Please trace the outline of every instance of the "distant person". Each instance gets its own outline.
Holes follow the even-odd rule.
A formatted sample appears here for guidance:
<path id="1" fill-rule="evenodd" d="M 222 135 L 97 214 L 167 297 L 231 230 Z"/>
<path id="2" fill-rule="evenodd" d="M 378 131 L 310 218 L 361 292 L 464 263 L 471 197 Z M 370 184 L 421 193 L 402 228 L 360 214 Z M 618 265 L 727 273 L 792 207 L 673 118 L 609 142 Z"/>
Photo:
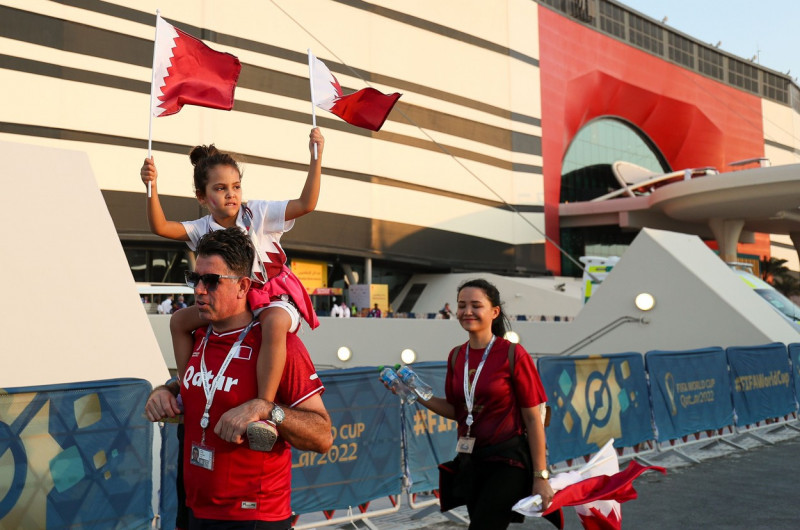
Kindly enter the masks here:
<path id="1" fill-rule="evenodd" d="M 335 318 L 339 318 L 343 317 L 342 309 L 340 305 L 334 303 L 331 310 L 330 316 Z"/>
<path id="2" fill-rule="evenodd" d="M 351 314 L 350 308 L 349 308 L 344 300 L 343 300 L 340 307 L 342 312 L 342 318 L 350 318 Z"/>
<path id="3" fill-rule="evenodd" d="M 452 317 L 452 313 L 448 303 L 445 303 L 444 307 L 440 310 L 440 314 L 442 314 L 443 319 L 451 319 Z"/>
<path id="4" fill-rule="evenodd" d="M 182 309 L 187 307 L 184 296 L 180 295 L 179 296 L 177 302 L 177 307 L 178 309 Z"/>
<path id="5" fill-rule="evenodd" d="M 158 309 L 158 313 L 163 314 L 172 314 L 173 306 L 173 296 L 169 295 L 159 304 Z"/>
<path id="6" fill-rule="evenodd" d="M 286 361 L 286 335 L 299 329 L 301 316 L 313 330 L 319 323 L 308 294 L 300 281 L 286 265 L 287 258 L 280 244 L 281 236 L 293 227 L 296 219 L 313 211 L 318 203 L 321 181 L 321 160 L 324 148 L 324 138 L 316 126 L 310 132 L 308 146 L 311 155 L 304 186 L 299 197 L 291 200 L 250 200 L 243 204 L 242 172 L 238 162 L 231 154 L 218 150 L 213 144 L 194 147 L 189 155 L 193 168 L 193 180 L 196 197 L 200 205 L 208 209 L 209 214 L 193 221 L 177 222 L 166 219 L 158 194 L 158 172 L 153 158 L 146 158 L 139 172 L 143 183 L 151 186 L 151 195 L 146 202 L 147 219 L 152 233 L 163 237 L 185 242 L 193 251 L 201 237 L 211 231 L 236 226 L 254 240 L 256 246 L 255 281 L 247 296 L 251 308 L 260 320 L 264 333 L 258 365 L 259 395 L 267 401 L 273 401 Z M 204 323 L 197 305 L 176 312 L 170 323 L 173 337 L 174 349 L 181 350 L 181 355 L 189 355 L 193 344 L 192 331 Z M 247 435 L 254 447 L 259 439 L 261 450 L 267 451 L 277 436 L 275 426 L 267 422 L 257 422 L 250 426 Z"/>
<path id="7" fill-rule="evenodd" d="M 358 317 L 358 309 L 355 303 L 352 303 L 350 310 L 351 312 L 351 317 Z"/>
<path id="8" fill-rule="evenodd" d="M 369 311 L 368 316 L 368 317 L 373 318 L 381 318 L 382 314 L 382 313 L 377 303 L 375 303 L 373 308 Z"/>

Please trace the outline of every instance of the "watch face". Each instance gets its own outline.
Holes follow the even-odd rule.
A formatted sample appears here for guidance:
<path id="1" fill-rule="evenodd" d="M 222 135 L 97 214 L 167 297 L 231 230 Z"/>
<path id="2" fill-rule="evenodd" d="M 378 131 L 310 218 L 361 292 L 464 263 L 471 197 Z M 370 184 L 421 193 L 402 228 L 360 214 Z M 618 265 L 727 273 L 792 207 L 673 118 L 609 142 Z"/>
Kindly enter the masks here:
<path id="1" fill-rule="evenodd" d="M 271 415 L 272 421 L 277 424 L 280 424 L 284 419 L 285 415 L 283 409 L 278 406 L 279 405 L 274 405 Z"/>

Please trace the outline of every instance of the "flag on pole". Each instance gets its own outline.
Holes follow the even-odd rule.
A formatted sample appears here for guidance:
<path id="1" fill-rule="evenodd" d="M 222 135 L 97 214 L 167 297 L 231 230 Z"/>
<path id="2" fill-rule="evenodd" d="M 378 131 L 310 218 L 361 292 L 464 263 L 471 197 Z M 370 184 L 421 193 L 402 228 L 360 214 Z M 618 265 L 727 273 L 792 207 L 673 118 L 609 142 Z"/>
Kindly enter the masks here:
<path id="1" fill-rule="evenodd" d="M 310 70 L 312 90 L 312 104 L 331 112 L 350 124 L 374 131 L 379 131 L 401 94 L 397 93 L 386 95 L 371 87 L 365 88 L 349 95 L 343 95 L 342 89 L 338 81 L 323 62 L 318 59 L 310 53 Z"/>
<path id="2" fill-rule="evenodd" d="M 550 479 L 550 484 L 555 492 L 554 498 L 546 510 L 540 512 L 541 500 L 538 495 L 525 498 L 518 502 L 512 509 L 527 516 L 545 516 L 558 513 L 564 506 L 574 506 L 583 526 L 587 530 L 621 530 L 621 503 L 635 499 L 637 495 L 632 482 L 645 471 L 652 470 L 667 473 L 664 468 L 656 466 L 643 466 L 632 460 L 626 469 L 620 472 L 617 456 L 611 439 L 593 458 L 578 470 L 560 473 Z"/>
<path id="3" fill-rule="evenodd" d="M 228 53 L 218 52 L 210 48 L 201 41 L 165 21 L 158 14 L 153 66 L 153 79 L 151 87 L 151 108 L 153 117 L 166 116 L 179 112 L 184 105 L 194 105 L 231 111 L 234 101 L 234 92 L 241 68 L 238 58 Z"/>

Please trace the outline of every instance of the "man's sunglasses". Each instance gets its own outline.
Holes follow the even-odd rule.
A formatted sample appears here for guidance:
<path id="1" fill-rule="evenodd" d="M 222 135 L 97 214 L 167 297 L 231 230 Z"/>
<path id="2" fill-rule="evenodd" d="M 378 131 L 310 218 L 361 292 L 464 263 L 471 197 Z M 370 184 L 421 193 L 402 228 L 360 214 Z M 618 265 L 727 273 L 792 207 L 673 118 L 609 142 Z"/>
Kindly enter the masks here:
<path id="1" fill-rule="evenodd" d="M 194 288 L 201 282 L 204 284 L 207 290 L 215 290 L 221 278 L 238 280 L 242 277 L 239 276 L 212 274 L 206 274 L 200 275 L 195 272 L 185 271 L 185 282 L 187 286 Z"/>

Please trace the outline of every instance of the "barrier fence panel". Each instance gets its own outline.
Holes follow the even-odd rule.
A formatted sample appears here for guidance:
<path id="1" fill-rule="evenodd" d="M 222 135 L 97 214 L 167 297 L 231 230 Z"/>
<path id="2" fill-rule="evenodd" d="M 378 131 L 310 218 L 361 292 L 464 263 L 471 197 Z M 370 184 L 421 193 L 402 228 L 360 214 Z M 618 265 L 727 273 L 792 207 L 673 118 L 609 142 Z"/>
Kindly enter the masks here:
<path id="1" fill-rule="evenodd" d="M 409 493 L 416 493 L 438 489 L 438 463 L 454 459 L 457 436 L 457 425 L 455 421 L 447 419 L 430 411 L 422 405 L 416 404 L 405 408 L 405 427 L 410 484 Z M 424 381 L 431 385 L 436 396 L 443 397 L 447 363 L 443 362 L 416 363 L 412 368 Z"/>
<path id="2" fill-rule="evenodd" d="M 733 409 L 730 380 L 725 352 L 722 348 L 713 347 L 701 349 L 684 351 L 651 351 L 645 354 L 646 369 L 649 375 L 653 414 L 657 430 L 656 437 L 658 441 L 674 440 L 687 435 L 707 430 L 716 430 L 733 424 Z"/>
<path id="3" fill-rule="evenodd" d="M 792 375 L 793 387 L 796 401 L 800 401 L 800 343 L 792 343 L 787 347 L 792 369 Z"/>
<path id="4" fill-rule="evenodd" d="M 611 438 L 615 438 L 615 447 L 630 447 L 653 438 L 650 409 L 650 402 L 642 357 L 638 352 L 604 355 L 561 357 L 543 357 L 538 360 L 537 367 L 547 394 L 548 403 L 551 408 L 551 418 L 549 426 L 546 430 L 549 461 L 555 463 L 596 452 Z"/>
<path id="5" fill-rule="evenodd" d="M 332 420 L 334 442 L 330 450 L 324 454 L 292 449 L 292 509 L 299 514 L 354 507 L 374 499 L 399 494 L 402 488 L 401 444 L 399 399 L 384 387 L 375 368 L 355 368 L 346 370 L 323 371 L 318 374 L 325 386 L 324 401 Z"/>
<path id="6" fill-rule="evenodd" d="M 0 397 L 0 528 L 147 528 L 153 516 L 151 503 L 152 481 L 152 426 L 144 417 L 142 412 L 151 387 L 147 381 L 126 379 L 9 389 Z"/>
<path id="7" fill-rule="evenodd" d="M 774 343 L 766 345 L 743 347 L 727 347 L 727 357 L 731 372 L 733 401 L 737 419 L 736 423 L 741 426 L 755 424 L 766 419 L 779 417 L 795 412 L 796 404 L 787 349 L 783 343 Z"/>
<path id="8" fill-rule="evenodd" d="M 174 528 L 179 504 L 177 489 L 178 466 L 182 464 L 179 458 L 180 441 L 178 437 L 178 430 L 183 428 L 182 424 L 167 422 L 160 427 L 161 435 L 161 487 L 159 495 L 159 513 L 162 528 Z M 181 502 L 185 502 L 184 498 Z"/>

